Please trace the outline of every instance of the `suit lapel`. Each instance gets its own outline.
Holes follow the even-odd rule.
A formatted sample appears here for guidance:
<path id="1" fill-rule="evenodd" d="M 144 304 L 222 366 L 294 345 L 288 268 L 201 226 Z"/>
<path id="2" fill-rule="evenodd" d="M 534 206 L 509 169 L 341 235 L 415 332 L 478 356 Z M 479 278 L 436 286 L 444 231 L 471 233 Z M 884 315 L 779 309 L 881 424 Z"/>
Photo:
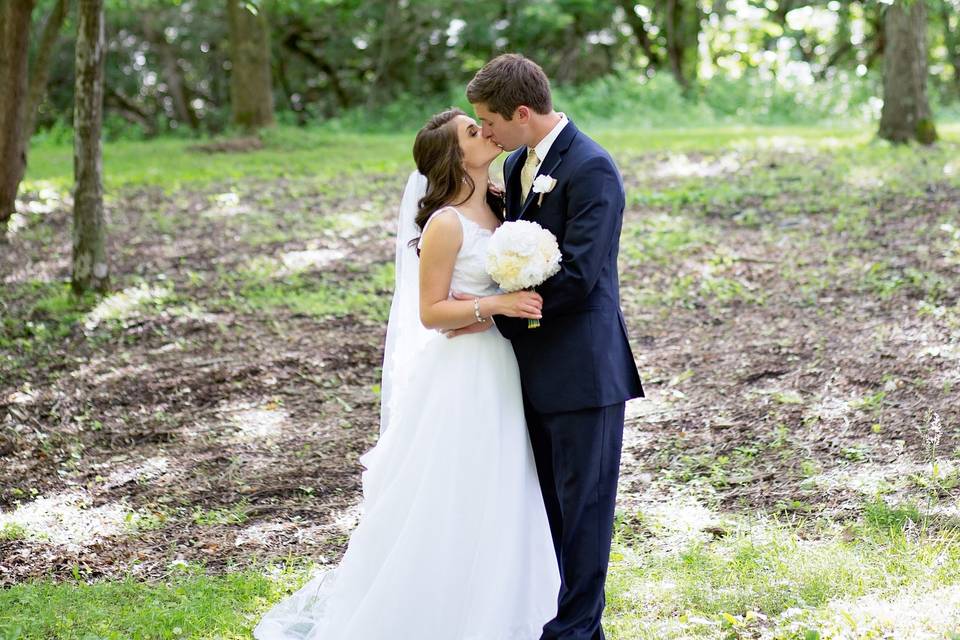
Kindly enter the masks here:
<path id="1" fill-rule="evenodd" d="M 568 121 L 553 144 L 539 167 L 535 177 L 542 175 L 551 175 L 561 163 L 566 152 L 578 132 L 572 121 Z M 527 212 L 533 202 L 539 199 L 539 194 L 534 194 L 532 187 L 516 218 L 521 219 Z M 517 179 L 519 184 L 519 173 Z M 517 192 L 519 197 L 519 189 Z"/>

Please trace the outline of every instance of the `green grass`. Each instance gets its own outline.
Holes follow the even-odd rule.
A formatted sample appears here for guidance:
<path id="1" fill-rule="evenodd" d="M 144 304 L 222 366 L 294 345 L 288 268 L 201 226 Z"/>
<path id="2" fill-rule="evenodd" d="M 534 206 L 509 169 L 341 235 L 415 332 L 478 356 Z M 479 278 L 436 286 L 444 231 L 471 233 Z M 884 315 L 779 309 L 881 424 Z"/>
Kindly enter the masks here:
<path id="1" fill-rule="evenodd" d="M 903 266 L 872 234 L 884 216 L 905 207 L 877 206 L 874 197 L 899 197 L 908 203 L 931 184 L 960 184 L 960 125 L 941 126 L 944 143 L 933 149 L 897 148 L 874 141 L 868 128 L 734 127 L 646 130 L 583 127 L 611 150 L 625 171 L 633 215 L 624 226 L 622 248 L 627 299 L 649 309 L 767 305 L 767 293 L 752 286 L 735 254 L 753 247 L 729 245 L 724 229 L 744 230 L 762 248 L 783 239 L 782 263 L 769 268 L 792 287 L 790 304 L 817 308 L 819 295 L 840 285 L 880 301 L 909 293 L 918 299 L 918 315 L 935 317 L 947 327 L 960 327 L 960 306 L 943 306 L 951 285 L 934 272 Z M 711 535 L 678 504 L 665 513 L 626 514 L 619 519 L 608 587 L 607 636 L 616 640 L 770 638 L 776 640 L 915 638 L 960 633 L 960 546 L 954 534 L 930 527 L 920 508 L 907 503 L 890 505 L 878 498 L 864 504 L 859 521 L 785 524 L 760 516 L 723 516 L 721 530 Z M 235 270 L 192 272 L 174 287 L 148 287 L 137 279 L 110 297 L 73 300 L 65 283 L 27 281 L 6 287 L 0 298 L 18 313 L 0 315 L 0 350 L 41 367 L 40 351 L 54 354 L 79 326 L 95 320 L 104 326 L 88 336 L 97 339 L 136 314 L 177 313 L 184 301 L 206 310 L 229 307 L 265 317 L 278 308 L 317 318 L 348 317 L 379 324 L 386 318 L 393 275 L 389 262 L 291 270 L 274 244 L 333 236 L 356 242 L 351 233 L 380 223 L 399 195 L 384 186 L 411 167 L 412 131 L 367 136 L 281 127 L 265 133 L 266 148 L 252 153 L 207 155 L 190 151 L 186 140 L 107 143 L 105 165 L 108 197 L 121 188 L 159 187 L 187 203 L 191 190 L 229 182 L 226 195 L 210 189 L 198 195 L 225 209 L 242 202 L 226 224 L 252 251 L 253 258 Z M 258 616 L 304 578 L 303 570 L 245 570 L 216 576 L 192 569 L 151 584 L 132 579 L 93 583 L 37 581 L 0 591 L 0 638 L 245 638 Z M 784 427 L 775 439 L 716 453 L 660 450 L 671 457 L 657 480 L 675 489 L 710 494 L 748 477 L 764 454 L 796 456 Z M 43 143 L 32 150 L 26 188 L 66 192 L 72 180 L 71 150 Z M 946 218 L 908 240 L 960 261 L 958 221 Z M 823 511 L 816 495 L 787 496 L 767 511 L 785 519 L 808 518 Z M 188 512 L 192 521 L 203 526 L 233 526 L 248 516 L 243 504 Z M 163 211 L 146 216 L 140 233 L 174 236 L 193 221 Z M 850 404 L 881 422 L 890 403 L 885 392 L 870 388 Z M 756 392 L 770 399 L 772 410 L 798 408 L 813 401 L 808 393 L 773 389 Z M 958 485 L 958 476 L 930 473 L 910 480 L 933 495 Z M 143 511 L 128 517 L 130 535 L 163 527 L 166 516 Z M 744 165 L 715 179 L 683 171 L 718 162 L 729 155 Z M 836 456 L 851 467 L 870 459 L 872 448 L 858 445 L 840 448 Z M 23 231 L 40 246 L 51 246 L 49 226 L 35 219 Z M 702 374 L 691 368 L 673 377 L 667 386 L 677 391 L 700 382 Z M 798 471 L 809 478 L 822 472 L 824 461 L 800 457 Z M 788 225 L 795 218 L 824 223 L 833 235 Z M 19 541 L 28 531 L 11 524 L 0 531 L 0 541 Z M 675 161 L 675 174 L 657 174 L 665 161 Z"/>
<path id="2" fill-rule="evenodd" d="M 28 281 L 24 283 L 6 286 L 0 297 L 0 372 L 9 367 L 16 368 L 26 361 L 40 367 L 43 362 L 56 360 L 62 357 L 59 351 L 63 343 L 96 305 L 97 297 L 91 294 L 78 298 L 72 294 L 69 283 Z M 14 308 L 18 309 L 17 313 L 3 312 Z"/>
<path id="3" fill-rule="evenodd" d="M 955 533 L 907 532 L 904 525 L 915 515 L 913 509 L 884 507 L 871 502 L 865 520 L 842 531 L 828 530 L 817 536 L 768 520 L 740 519 L 724 524 L 730 533 L 719 538 L 686 532 L 689 539 L 678 544 L 670 542 L 678 524 L 667 521 L 664 532 L 642 518 L 620 523 L 608 584 L 607 622 L 611 637 L 638 640 L 754 638 L 761 629 L 782 640 L 805 640 L 814 631 L 821 638 L 920 638 L 920 631 L 942 633 L 947 629 L 960 631 L 960 610 L 952 611 L 944 624 L 937 599 L 942 591 L 960 603 L 960 586 L 955 579 L 960 567 L 960 544 Z M 646 531 L 652 538 L 631 537 L 631 524 Z M 877 609 L 888 611 L 891 616 L 876 617 Z"/>
<path id="4" fill-rule="evenodd" d="M 264 132 L 265 148 L 254 152 L 209 154 L 190 151 L 195 141 L 176 139 L 158 139 L 147 141 L 121 141 L 104 144 L 104 177 L 107 191 L 123 186 L 140 185 L 158 185 L 171 190 L 186 186 L 258 178 L 294 178 L 326 183 L 334 176 L 364 173 L 388 173 L 408 164 L 412 170 L 412 138 L 408 135 L 362 135 L 331 133 L 318 129 L 281 128 Z M 44 144 L 32 148 L 24 188 L 29 189 L 47 185 L 67 190 L 72 182 L 72 148 L 64 145 Z"/>
<path id="5" fill-rule="evenodd" d="M 164 138 L 147 141 L 117 141 L 104 145 L 104 176 L 107 190 L 134 185 L 158 185 L 171 190 L 186 186 L 261 178 L 291 178 L 322 184 L 337 176 L 388 173 L 413 169 L 412 148 L 415 125 L 408 130 L 392 134 L 360 134 L 340 133 L 318 128 L 277 127 L 264 133 L 265 148 L 254 152 L 208 154 L 191 151 L 194 141 Z M 728 126 L 704 128 L 662 129 L 622 129 L 601 125 L 583 128 L 617 156 L 655 151 L 710 151 L 730 147 L 750 147 L 801 143 L 820 148 L 857 147 L 871 141 L 875 131 L 864 128 Z M 45 142 L 32 147 L 24 187 L 29 190 L 47 186 L 67 191 L 72 183 L 72 148 L 68 145 Z M 960 140 L 960 124 L 941 126 L 942 139 L 955 141 Z M 898 153 L 884 153 L 895 167 L 898 156 L 916 153 L 908 148 Z"/>
<path id="6" fill-rule="evenodd" d="M 914 638 L 922 631 L 960 630 L 960 610 L 943 612 L 936 598 L 960 602 L 960 587 L 955 580 L 960 570 L 960 543 L 955 534 L 908 526 L 915 514 L 913 507 L 887 506 L 879 501 L 866 505 L 863 519 L 842 529 L 829 525 L 814 535 L 810 525 L 797 527 L 762 518 L 742 517 L 712 523 L 710 530 L 727 532 L 716 537 L 700 530 L 717 517 L 689 503 L 665 512 L 619 517 L 607 588 L 607 606 L 604 623 L 611 640 L 657 640 L 749 638 L 763 629 L 780 640 L 806 640 L 813 631 L 821 638 Z M 0 640 L 52 638 L 63 640 L 141 638 L 245 638 L 262 613 L 307 578 L 305 564 L 292 563 L 274 570 L 247 570 L 211 576 L 198 567 L 182 568 L 160 583 L 126 580 L 94 583 L 37 581 L 0 591 Z M 877 609 L 890 615 L 877 617 Z"/>
<path id="7" fill-rule="evenodd" d="M 27 530 L 21 525 L 17 523 L 5 523 L 0 529 L 0 541 L 11 541 L 24 539 L 29 535 Z"/>
<path id="8" fill-rule="evenodd" d="M 295 313 L 319 318 L 352 316 L 375 322 L 385 322 L 388 316 L 390 300 L 389 295 L 394 285 L 394 264 L 390 263 L 376 265 L 369 270 L 346 275 L 293 273 L 282 273 L 280 263 L 270 258 L 258 258 L 246 268 L 230 274 L 221 274 L 223 287 L 229 292 L 236 291 L 236 295 L 217 301 L 211 301 L 211 306 L 223 305 L 253 312 L 266 312 L 276 308 L 287 308 Z"/>
<path id="9" fill-rule="evenodd" d="M 210 576 L 192 571 L 172 577 L 162 583 L 146 583 L 129 578 L 121 581 L 88 584 L 81 582 L 55 584 L 43 581 L 18 585 L 0 592 L 0 640 L 55 638 L 59 640 L 103 640 L 207 638 L 247 638 L 258 613 L 265 608 L 266 603 L 281 597 L 286 581 L 302 578 L 297 572 L 283 574 L 279 580 L 271 579 L 259 571 L 248 570 L 219 576 Z"/>
<path id="10" fill-rule="evenodd" d="M 209 509 L 195 508 L 191 517 L 194 522 L 201 525 L 222 525 L 241 524 L 247 521 L 248 515 L 248 506 L 244 503 L 239 503 L 226 508 Z"/>

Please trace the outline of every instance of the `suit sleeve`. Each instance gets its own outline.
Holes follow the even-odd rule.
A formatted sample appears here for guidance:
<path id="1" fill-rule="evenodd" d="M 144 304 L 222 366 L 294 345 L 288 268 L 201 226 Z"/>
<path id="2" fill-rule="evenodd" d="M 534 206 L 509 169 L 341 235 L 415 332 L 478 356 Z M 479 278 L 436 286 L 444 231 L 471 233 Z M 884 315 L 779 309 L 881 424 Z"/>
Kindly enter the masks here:
<path id="1" fill-rule="evenodd" d="M 560 271 L 537 288 L 544 300 L 543 317 L 575 310 L 589 295 L 598 281 L 601 272 L 616 241 L 622 221 L 624 195 L 618 170 L 608 157 L 598 156 L 588 160 L 571 176 L 570 181 L 564 236 L 560 248 L 563 257 Z"/>

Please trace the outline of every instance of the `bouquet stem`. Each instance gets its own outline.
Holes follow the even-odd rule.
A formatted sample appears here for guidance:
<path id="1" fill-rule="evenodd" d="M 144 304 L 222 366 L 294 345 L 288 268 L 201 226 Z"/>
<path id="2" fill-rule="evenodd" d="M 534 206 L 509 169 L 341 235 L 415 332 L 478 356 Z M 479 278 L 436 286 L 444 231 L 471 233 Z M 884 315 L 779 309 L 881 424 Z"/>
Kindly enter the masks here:
<path id="1" fill-rule="evenodd" d="M 538 319 L 528 319 L 528 329 L 535 329 L 540 327 L 540 320 Z"/>

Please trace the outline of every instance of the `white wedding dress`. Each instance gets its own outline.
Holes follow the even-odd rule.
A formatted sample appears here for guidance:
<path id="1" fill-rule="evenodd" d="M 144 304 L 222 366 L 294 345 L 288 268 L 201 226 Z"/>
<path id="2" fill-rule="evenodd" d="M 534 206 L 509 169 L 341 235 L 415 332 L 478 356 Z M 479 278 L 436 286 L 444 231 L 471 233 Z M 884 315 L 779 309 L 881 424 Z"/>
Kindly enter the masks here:
<path id="1" fill-rule="evenodd" d="M 390 427 L 363 457 L 361 517 L 339 566 L 318 576 L 267 613 L 253 634 L 261 640 L 538 640 L 544 624 L 555 616 L 560 578 L 523 412 L 519 373 L 511 345 L 495 328 L 450 339 L 438 333 L 426 341 L 410 370 L 401 397 L 394 398 Z M 485 272 L 485 249 L 491 233 L 458 212 L 464 239 L 455 264 L 451 289 L 479 296 L 497 293 L 497 286 Z"/>

